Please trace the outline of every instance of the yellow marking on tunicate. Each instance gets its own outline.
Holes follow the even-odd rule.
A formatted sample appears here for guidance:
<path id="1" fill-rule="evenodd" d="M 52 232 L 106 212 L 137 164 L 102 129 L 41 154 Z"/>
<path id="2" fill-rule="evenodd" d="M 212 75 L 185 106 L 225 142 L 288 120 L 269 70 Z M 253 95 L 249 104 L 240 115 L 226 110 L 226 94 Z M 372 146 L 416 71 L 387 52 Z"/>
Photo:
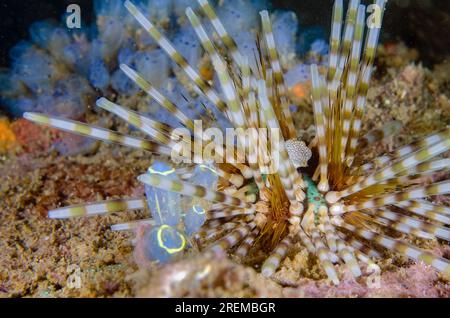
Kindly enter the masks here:
<path id="1" fill-rule="evenodd" d="M 183 235 L 182 235 L 168 225 L 163 225 L 158 229 L 157 236 L 159 246 L 165 250 L 170 254 L 178 253 L 184 249 L 186 245 L 186 241 Z M 164 243 L 162 235 L 164 230 L 167 230 L 165 229 L 175 231 L 181 239 L 181 243 L 180 247 L 176 248 L 171 248 L 166 246 Z"/>
<path id="2" fill-rule="evenodd" d="M 153 174 L 157 174 L 165 176 L 169 175 L 175 172 L 175 169 L 173 168 L 163 171 L 159 171 L 155 170 L 151 167 L 149 167 L 148 170 L 149 173 Z"/>
<path id="3" fill-rule="evenodd" d="M 198 166 L 202 169 L 207 169 L 214 173 L 214 174 L 218 175 L 217 171 L 209 166 L 201 164 Z"/>
<path id="4" fill-rule="evenodd" d="M 203 207 L 197 205 L 193 205 L 192 209 L 193 209 L 194 212 L 201 215 L 201 214 L 205 214 L 206 211 L 205 210 Z"/>

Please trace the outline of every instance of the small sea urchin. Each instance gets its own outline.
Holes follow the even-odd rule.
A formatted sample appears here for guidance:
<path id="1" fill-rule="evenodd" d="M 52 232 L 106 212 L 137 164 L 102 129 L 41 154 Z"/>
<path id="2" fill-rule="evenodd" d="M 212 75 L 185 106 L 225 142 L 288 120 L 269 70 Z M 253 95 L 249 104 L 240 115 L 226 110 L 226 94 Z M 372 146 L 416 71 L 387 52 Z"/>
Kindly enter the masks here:
<path id="1" fill-rule="evenodd" d="M 375 142 L 395 133 L 399 126 L 398 122 L 387 123 L 383 128 L 361 136 L 361 126 L 385 4 L 385 0 L 374 1 L 380 13 L 379 25 L 366 26 L 366 7 L 357 0 L 350 1 L 345 20 L 343 0 L 336 0 L 334 6 L 328 67 L 311 65 L 312 95 L 316 132 L 316 136 L 308 147 L 297 136 L 268 11 L 261 11 L 262 33 L 251 55 L 241 52 L 207 0 L 199 0 L 199 12 L 187 7 L 186 14 L 215 71 L 221 86 L 221 94 L 209 82 L 205 81 L 159 30 L 128 0 L 125 7 L 168 55 L 185 73 L 197 92 L 206 96 L 235 129 L 267 128 L 281 131 L 279 142 L 271 143 L 250 133 L 248 142 L 239 134 L 233 151 L 245 153 L 244 162 L 216 162 L 213 155 L 205 156 L 206 164 L 179 164 L 156 162 L 139 179 L 145 186 L 146 198 L 115 200 L 61 208 L 49 212 L 49 217 L 58 218 L 101 214 L 149 207 L 152 217 L 138 222 L 115 225 L 113 229 L 130 229 L 141 224 L 150 224 L 150 229 L 141 242 L 148 258 L 166 262 L 182 252 L 195 239 L 212 251 L 230 251 L 242 258 L 258 248 L 269 255 L 262 264 L 262 273 L 270 277 L 278 268 L 294 241 L 300 241 L 307 250 L 317 256 L 324 271 L 334 284 L 340 283 L 335 264 L 343 262 L 355 277 L 361 275 L 360 262 L 372 264 L 371 258 L 381 256 L 376 248 L 381 247 L 425 263 L 448 275 L 450 271 L 449 261 L 395 237 L 392 230 L 426 239 L 450 240 L 448 207 L 435 205 L 423 199 L 429 196 L 450 193 L 449 180 L 423 185 L 423 177 L 448 169 L 449 159 L 435 158 L 450 149 L 450 129 L 439 132 L 366 163 L 362 162 L 360 154 Z M 193 120 L 132 68 L 122 63 L 121 70 L 143 90 L 174 116 L 195 137 L 174 135 L 177 127 L 157 122 L 103 98 L 97 101 L 98 106 L 115 114 L 149 135 L 153 140 L 140 139 L 80 123 L 33 113 L 23 115 L 29 120 L 94 138 L 143 149 L 169 158 L 181 143 L 190 144 L 196 137 L 214 145 L 216 154 L 226 152 L 223 143 L 197 134 Z M 279 156 L 277 171 L 262 170 L 264 164 L 275 160 Z M 204 29 L 200 13 L 212 24 L 213 37 Z M 318 160 L 317 167 L 307 161 L 314 155 Z M 302 168 L 308 165 L 313 173 L 309 176 Z M 263 156 L 269 156 L 268 161 L 262 162 Z"/>

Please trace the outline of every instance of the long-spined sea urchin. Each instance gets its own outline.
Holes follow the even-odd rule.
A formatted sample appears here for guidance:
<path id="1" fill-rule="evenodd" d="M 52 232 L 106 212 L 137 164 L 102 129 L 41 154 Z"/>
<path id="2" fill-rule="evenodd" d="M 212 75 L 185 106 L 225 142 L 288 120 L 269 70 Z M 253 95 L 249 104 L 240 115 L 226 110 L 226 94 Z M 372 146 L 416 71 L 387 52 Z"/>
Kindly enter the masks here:
<path id="1" fill-rule="evenodd" d="M 210 20 L 216 36 L 211 39 L 197 14 L 189 7 L 186 14 L 214 67 L 222 88 L 221 95 L 205 81 L 164 36 L 129 0 L 125 2 L 126 8 L 176 64 L 184 71 L 194 87 L 221 111 L 235 128 L 277 128 L 283 133 L 278 144 L 264 146 L 280 156 L 278 171 L 271 174 L 261 173 L 259 161 L 256 165 L 250 158 L 257 157 L 256 138 L 249 145 L 245 164 L 224 163 L 177 169 L 159 162 L 138 178 L 146 185 L 146 198 L 107 201 L 63 208 L 49 212 L 49 217 L 60 218 L 107 213 L 144 208 L 147 202 L 154 217 L 141 222 L 151 224 L 154 229 L 148 237 L 151 257 L 164 261 L 183 250 L 186 244 L 185 237 L 191 235 L 213 241 L 209 249 L 224 251 L 233 250 L 237 256 L 246 256 L 254 248 L 263 247 L 270 253 L 262 265 L 262 273 L 268 277 L 275 272 L 294 241 L 299 240 L 310 253 L 315 253 L 332 283 L 338 284 L 339 278 L 334 265 L 342 260 L 355 277 L 362 274 L 358 262 L 372 263 L 370 258 L 381 255 L 375 248 L 379 246 L 425 263 L 448 275 L 450 271 L 449 261 L 392 236 L 391 230 L 427 239 L 436 237 L 448 241 L 450 237 L 448 228 L 450 209 L 423 200 L 426 196 L 450 193 L 450 181 L 417 186 L 419 178 L 447 169 L 449 159 L 435 159 L 450 148 L 450 128 L 362 164 L 358 156 L 364 148 L 398 129 L 398 122 L 389 123 L 382 129 L 361 137 L 361 125 L 381 26 L 365 28 L 365 6 L 358 0 L 350 0 L 345 22 L 343 0 L 336 0 L 334 6 L 328 67 L 311 66 L 312 95 L 317 135 L 308 148 L 297 137 L 268 12 L 261 11 L 262 32 L 257 51 L 251 57 L 241 53 L 212 8 L 206 0 L 198 0 L 203 14 Z M 26 113 L 24 118 L 72 132 L 169 156 L 176 145 L 170 136 L 175 127 L 159 123 L 102 98 L 96 104 L 113 113 L 147 133 L 154 141 L 123 135 L 100 128 L 34 113 Z M 193 120 L 126 64 L 120 68 L 142 89 L 172 114 L 182 125 L 195 133 Z M 318 154 L 319 162 L 313 175 L 309 176 L 297 168 L 305 165 L 313 151 Z M 211 183 L 186 181 L 196 174 Z M 386 0 L 376 0 L 375 4 L 383 14 Z M 184 208 L 185 215 L 161 205 Z M 115 228 L 124 229 L 135 227 L 136 223 L 126 223 Z M 178 227 L 183 218 L 184 228 Z M 193 226 L 187 231 L 188 222 Z M 192 139 L 183 139 L 188 144 Z"/>

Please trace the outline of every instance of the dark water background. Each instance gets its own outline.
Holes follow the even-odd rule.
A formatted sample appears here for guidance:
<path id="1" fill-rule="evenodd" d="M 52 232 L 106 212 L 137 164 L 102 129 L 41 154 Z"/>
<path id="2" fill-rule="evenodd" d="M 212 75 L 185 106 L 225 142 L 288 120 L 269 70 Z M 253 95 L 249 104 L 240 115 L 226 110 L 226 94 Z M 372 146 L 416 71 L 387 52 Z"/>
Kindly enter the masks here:
<path id="1" fill-rule="evenodd" d="M 416 48 L 421 54 L 420 58 L 423 63 L 430 65 L 441 62 L 450 52 L 450 0 L 389 0 L 382 33 L 382 41 L 396 41 L 401 39 L 410 47 Z M 0 67 L 7 67 L 9 63 L 9 57 L 8 53 L 11 47 L 20 40 L 28 38 L 28 29 L 31 23 L 48 18 L 59 19 L 69 4 L 75 3 L 80 5 L 82 12 L 82 20 L 90 23 L 93 17 L 92 6 L 92 0 L 0 0 Z M 272 3 L 275 8 L 281 8 L 296 11 L 301 27 L 315 26 L 320 25 L 329 30 L 333 0 L 274 0 Z M 367 5 L 373 2 L 362 0 Z"/>

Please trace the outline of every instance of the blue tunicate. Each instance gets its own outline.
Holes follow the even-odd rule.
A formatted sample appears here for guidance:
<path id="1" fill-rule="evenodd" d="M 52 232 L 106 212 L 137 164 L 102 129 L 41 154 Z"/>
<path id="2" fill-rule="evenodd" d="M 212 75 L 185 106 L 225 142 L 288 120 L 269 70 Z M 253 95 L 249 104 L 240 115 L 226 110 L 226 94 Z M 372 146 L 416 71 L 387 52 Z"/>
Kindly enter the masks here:
<path id="1" fill-rule="evenodd" d="M 35 93 L 42 93 L 50 90 L 52 86 L 62 75 L 62 66 L 50 56 L 42 50 L 37 49 L 27 42 L 21 42 L 11 50 L 11 55 L 13 59 L 12 71 L 17 77 L 21 81 L 30 89 Z"/>
<path id="2" fill-rule="evenodd" d="M 53 57 L 59 59 L 63 52 L 65 47 L 70 44 L 71 40 L 69 35 L 64 28 L 56 28 L 52 33 L 48 49 L 51 53 Z"/>
<path id="3" fill-rule="evenodd" d="M 173 227 L 166 224 L 162 224 L 153 228 L 147 232 L 144 238 L 145 242 L 145 251 L 149 260 L 158 260 L 159 262 L 166 263 L 171 260 L 178 255 L 183 252 L 186 247 L 187 243 L 185 236 Z"/>
<path id="4" fill-rule="evenodd" d="M 89 56 L 91 63 L 95 60 L 104 60 L 103 53 L 105 46 L 101 39 L 100 38 L 96 38 L 91 42 Z"/>
<path id="5" fill-rule="evenodd" d="M 71 118 L 79 118 L 87 109 L 87 105 L 86 98 L 95 94 L 86 79 L 74 73 L 63 80 L 58 82 L 54 88 L 53 97 L 55 100 L 53 114 L 59 116 L 63 116 Z"/>
<path id="6" fill-rule="evenodd" d="M 80 105 L 79 100 L 75 97 L 69 95 L 55 96 L 45 93 L 46 94 L 41 94 L 37 97 L 34 111 L 54 116 L 75 117 L 73 112 L 79 110 L 79 114 L 78 112 L 77 115 L 84 113 L 85 109 L 79 109 Z M 51 105 L 51 107 L 48 106 Z"/>
<path id="7" fill-rule="evenodd" d="M 134 63 L 134 59 L 136 52 L 136 51 L 129 46 L 124 46 L 126 47 L 121 48 L 118 54 L 118 62 L 119 64 L 123 64 L 132 65 L 133 61 Z"/>
<path id="8" fill-rule="evenodd" d="M 273 29 L 273 33 L 275 40 L 276 46 L 278 51 L 281 56 L 286 58 L 295 55 L 295 40 L 297 35 L 298 29 L 298 21 L 296 16 L 294 12 L 288 11 L 276 11 L 272 19 Z"/>
<path id="9" fill-rule="evenodd" d="M 164 22 L 169 21 L 170 12 L 172 4 L 172 1 L 168 0 L 149 0 L 147 6 L 146 6 L 148 14 L 148 15 L 152 21 L 156 23 L 159 22 Z"/>
<path id="10" fill-rule="evenodd" d="M 136 53 L 135 58 L 134 58 L 137 71 L 148 81 L 154 86 L 158 88 L 163 84 L 168 77 L 170 70 L 169 66 L 170 66 L 169 60 L 166 54 L 160 49 L 156 49 L 151 51 L 145 51 Z"/>
<path id="11" fill-rule="evenodd" d="M 217 184 L 219 176 L 214 165 L 210 164 L 197 164 L 194 169 L 193 174 L 189 180 L 191 183 L 197 185 L 202 186 L 206 188 L 215 188 Z"/>
<path id="12" fill-rule="evenodd" d="M 329 50 L 329 46 L 327 42 L 325 40 L 321 39 L 317 39 L 312 43 L 310 48 L 311 52 L 311 53 L 319 55 L 327 55 Z"/>
<path id="13" fill-rule="evenodd" d="M 32 41 L 37 45 L 48 50 L 55 59 L 60 59 L 63 54 L 64 48 L 70 44 L 71 40 L 69 35 L 65 29 L 55 26 L 55 24 L 48 21 L 41 21 L 33 24 L 30 28 L 30 33 Z"/>
<path id="14" fill-rule="evenodd" d="M 211 205 L 211 202 L 195 197 L 190 198 L 186 198 L 188 208 L 185 214 L 184 221 L 185 230 L 188 237 L 190 236 L 199 230 L 206 220 L 206 212 Z M 193 170 L 187 177 L 190 183 L 207 188 L 216 188 L 219 176 L 214 165 L 212 164 L 199 164 L 194 166 Z"/>
<path id="15" fill-rule="evenodd" d="M 166 224 L 172 226 L 176 226 L 180 223 L 181 217 L 181 195 L 177 193 L 164 190 L 146 184 L 144 187 L 148 205 L 153 218 L 158 224 Z M 175 172 L 175 169 L 164 162 L 156 161 L 149 168 L 147 173 L 152 174 L 160 175 L 173 180 L 178 180 L 178 177 Z"/>
<path id="16" fill-rule="evenodd" d="M 91 62 L 89 74 L 89 80 L 93 86 L 101 90 L 105 89 L 109 86 L 110 78 L 109 72 L 105 64 L 102 60 L 97 59 L 92 62 Z"/>
<path id="17" fill-rule="evenodd" d="M 311 44 L 310 53 L 309 51 L 307 62 L 313 64 L 320 64 L 327 63 L 328 61 L 326 57 L 328 56 L 329 50 L 329 46 L 327 42 L 326 44 L 326 41 L 322 39 L 317 39 Z"/>
<path id="18" fill-rule="evenodd" d="M 78 118 L 84 114 L 87 108 L 87 103 L 86 99 L 93 94 L 92 89 L 87 81 L 79 75 L 73 74 L 57 82 L 54 88 L 50 91 L 40 93 L 34 98 L 23 98 L 11 99 L 7 104 L 9 107 L 11 113 L 16 116 L 21 116 L 25 111 L 39 112 L 51 115 L 72 118 Z"/>
<path id="19" fill-rule="evenodd" d="M 124 25 L 125 29 L 128 27 L 136 27 L 138 24 L 134 17 L 128 12 L 124 5 L 125 0 L 94 0 L 94 8 L 95 14 L 97 18 L 97 28 L 99 33 L 103 32 L 105 27 L 104 20 L 110 18 L 114 18 L 119 21 Z M 142 11 L 142 4 L 147 0 L 132 0 L 133 4 L 137 6 Z"/>
<path id="20" fill-rule="evenodd" d="M 137 34 L 136 40 L 136 44 L 141 48 L 146 48 L 153 47 L 157 45 L 156 41 L 151 36 L 148 32 L 141 32 Z"/>
<path id="21" fill-rule="evenodd" d="M 101 55 L 104 59 L 108 59 L 113 58 L 125 40 L 126 36 L 125 31 L 125 27 L 121 20 L 116 17 L 118 16 L 109 16 L 103 18 L 99 24 L 99 37 L 101 45 Z"/>
<path id="22" fill-rule="evenodd" d="M 199 230 L 206 220 L 206 212 L 211 205 L 211 202 L 205 200 L 198 197 L 183 197 L 184 202 L 183 206 L 187 206 L 184 218 L 184 223 L 186 235 L 189 237 Z M 216 188 L 219 177 L 214 164 L 208 164 L 197 164 L 193 166 L 192 170 L 181 178 L 188 180 L 189 183 L 206 188 Z"/>
<path id="23" fill-rule="evenodd" d="M 264 8 L 265 1 L 232 0 L 222 2 L 224 3 L 217 8 L 217 14 L 221 21 L 226 27 L 229 34 L 234 37 L 244 30 L 258 29 L 259 25 L 259 17 L 258 12 Z"/>
<path id="24" fill-rule="evenodd" d="M 178 52 L 182 54 L 191 66 L 197 68 L 201 55 L 201 46 L 198 40 L 198 38 L 193 28 L 189 25 L 190 26 L 183 27 L 178 31 L 173 40 L 173 43 Z"/>
<path id="25" fill-rule="evenodd" d="M 55 113 L 55 109 L 56 99 L 48 93 L 44 93 L 39 95 L 38 95 L 36 99 L 35 100 L 34 107 L 34 111 L 37 112 L 42 113 L 40 112 L 50 115 L 56 115 Z M 51 105 L 53 107 L 47 107 L 47 110 L 46 107 L 47 105 Z"/>
<path id="26" fill-rule="evenodd" d="M 93 91 L 89 84 L 85 78 L 77 74 L 73 74 L 68 76 L 63 80 L 58 82 L 55 86 L 54 91 L 54 96 L 62 95 L 66 95 L 81 96 L 85 94 L 93 94 Z"/>
<path id="27" fill-rule="evenodd" d="M 23 86 L 20 81 L 15 74 L 10 74 L 12 73 L 8 70 L 0 70 L 0 94 L 3 98 L 8 97 L 15 97 L 19 95 L 25 94 L 25 91 Z"/>
<path id="28" fill-rule="evenodd" d="M 139 87 L 127 76 L 120 70 L 116 70 L 113 74 L 111 78 L 111 84 L 112 88 L 120 94 L 123 95 L 130 96 L 128 95 L 133 95 L 139 92 Z"/>
<path id="29" fill-rule="evenodd" d="M 117 0 L 94 0 L 93 4 L 95 13 L 98 15 L 110 15 L 120 17 L 123 10 L 121 1 Z"/>
<path id="30" fill-rule="evenodd" d="M 37 45 L 43 48 L 48 48 L 53 31 L 55 28 L 55 24 L 50 21 L 39 21 L 32 24 L 29 29 L 30 35 L 31 40 Z"/>
<path id="31" fill-rule="evenodd" d="M 63 50 L 62 54 L 61 59 L 71 67 L 77 71 L 77 73 L 87 76 L 89 72 L 90 61 L 91 51 L 91 46 L 83 35 L 79 40 L 69 44 Z"/>
<path id="32" fill-rule="evenodd" d="M 94 9 L 97 15 L 97 24 L 96 35 L 97 39 L 101 41 L 101 57 L 107 60 L 112 60 L 116 55 L 118 50 L 125 44 L 129 37 L 128 30 L 130 28 L 137 29 L 139 25 L 134 17 L 126 10 L 123 0 L 94 0 Z M 139 7 L 142 1 L 136 0 L 132 2 Z"/>
<path id="33" fill-rule="evenodd" d="M 51 115 L 64 117 L 69 118 L 79 118 L 84 114 L 87 109 L 87 104 L 80 96 L 76 96 L 66 95 L 67 96 L 62 96 L 55 99 L 53 107 L 49 111 L 45 111 L 45 113 L 49 113 Z"/>
<path id="34" fill-rule="evenodd" d="M 206 220 L 206 211 L 204 207 L 200 205 L 195 205 L 195 204 L 191 206 L 191 207 L 186 213 L 184 220 L 185 230 L 187 236 L 189 237 L 196 233 L 203 225 Z"/>
<path id="35" fill-rule="evenodd" d="M 237 34 L 234 38 L 239 50 L 243 55 L 247 57 L 250 67 L 254 72 L 258 73 L 258 67 L 256 62 L 259 57 L 258 46 L 257 48 L 256 37 L 253 32 L 243 30 L 243 31 Z M 218 81 L 214 81 L 217 83 Z"/>

